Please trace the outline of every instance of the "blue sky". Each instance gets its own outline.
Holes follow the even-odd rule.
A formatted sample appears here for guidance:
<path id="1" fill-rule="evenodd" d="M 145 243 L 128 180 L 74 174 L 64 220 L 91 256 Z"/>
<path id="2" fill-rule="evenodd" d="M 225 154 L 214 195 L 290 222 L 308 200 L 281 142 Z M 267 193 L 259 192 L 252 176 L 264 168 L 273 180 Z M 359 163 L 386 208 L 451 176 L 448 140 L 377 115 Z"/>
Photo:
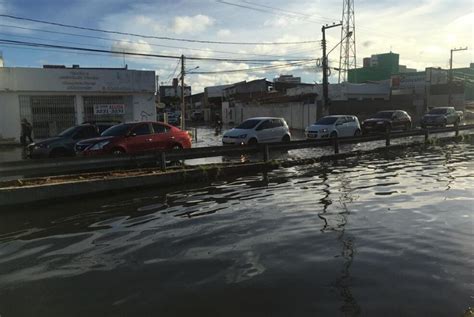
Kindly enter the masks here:
<path id="1" fill-rule="evenodd" d="M 300 0 L 296 1 L 268 0 L 227 0 L 223 3 L 215 0 L 136 0 L 81 0 L 0 0 L 0 13 L 81 26 L 150 35 L 217 41 L 252 42 L 289 42 L 321 39 L 321 24 L 341 19 L 342 1 Z M 473 61 L 473 25 L 474 17 L 472 0 L 391 1 L 355 0 L 357 60 L 360 66 L 363 57 L 392 51 L 400 54 L 400 63 L 419 70 L 429 67 L 448 67 L 450 48 L 470 46 L 471 51 L 455 53 L 454 67 L 464 67 Z M 309 44 L 268 46 L 220 45 L 144 39 L 68 29 L 29 22 L 23 22 L 0 17 L 0 38 L 5 39 L 121 51 L 133 51 L 156 54 L 255 59 L 317 58 L 321 56 L 320 44 Z M 126 63 L 129 68 L 156 70 L 161 82 L 166 82 L 173 74 L 177 64 L 175 60 L 133 58 L 108 54 L 89 55 L 53 50 L 42 50 L 10 47 L 0 44 L 6 66 L 24 66 L 39 67 L 44 64 L 78 64 L 91 67 L 121 67 Z M 305 68 L 284 68 L 266 72 L 214 74 L 190 74 L 186 79 L 193 87 L 193 92 L 200 92 L 206 86 L 266 77 L 270 79 L 281 74 L 294 74 L 302 77 L 306 82 L 321 81 L 321 72 L 312 66 Z M 199 67 L 199 71 L 219 71 L 235 69 L 245 69 L 256 66 L 240 62 L 218 62 L 188 61 L 187 68 Z M 328 31 L 328 47 L 331 48 L 339 42 L 340 30 L 335 28 Z M 58 31 L 105 38 L 100 39 L 48 33 L 43 31 Z M 338 67 L 339 53 L 337 49 L 329 56 L 331 66 Z M 250 9 L 228 4 L 229 3 L 255 8 Z M 296 15 L 288 12 L 301 13 Z"/>

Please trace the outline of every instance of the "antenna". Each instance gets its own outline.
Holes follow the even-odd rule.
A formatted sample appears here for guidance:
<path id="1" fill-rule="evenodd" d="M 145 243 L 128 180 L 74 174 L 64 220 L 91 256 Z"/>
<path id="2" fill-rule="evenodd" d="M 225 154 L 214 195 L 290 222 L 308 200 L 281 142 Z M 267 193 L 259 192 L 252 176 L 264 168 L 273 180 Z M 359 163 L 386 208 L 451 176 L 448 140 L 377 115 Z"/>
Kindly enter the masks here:
<path id="1" fill-rule="evenodd" d="M 339 66 L 339 83 L 347 81 L 348 77 L 348 73 L 349 69 L 356 68 L 356 44 L 355 23 L 354 0 L 343 0 L 342 24 L 341 33 L 340 59 Z"/>

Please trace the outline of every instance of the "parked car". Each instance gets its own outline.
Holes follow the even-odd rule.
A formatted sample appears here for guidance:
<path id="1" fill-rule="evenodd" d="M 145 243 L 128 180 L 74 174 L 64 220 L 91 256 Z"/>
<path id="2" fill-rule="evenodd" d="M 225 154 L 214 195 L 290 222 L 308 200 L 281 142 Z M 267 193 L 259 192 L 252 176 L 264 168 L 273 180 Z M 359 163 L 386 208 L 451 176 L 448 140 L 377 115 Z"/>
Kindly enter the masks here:
<path id="1" fill-rule="evenodd" d="M 363 121 L 361 127 L 364 134 L 372 132 L 389 132 L 392 130 L 407 130 L 411 129 L 412 125 L 412 121 L 410 116 L 406 112 L 402 110 L 389 110 L 387 111 L 381 111 L 377 113 L 369 118 Z"/>
<path id="2" fill-rule="evenodd" d="M 356 116 L 342 115 L 330 115 L 332 116 L 327 116 L 320 119 L 316 122 L 305 129 L 305 134 L 307 139 L 318 139 L 332 137 L 344 137 L 357 136 L 361 134 L 361 129 L 358 118 Z"/>
<path id="3" fill-rule="evenodd" d="M 421 123 L 421 127 L 424 128 L 431 126 L 435 126 L 444 127 L 450 124 L 457 125 L 461 122 L 462 118 L 459 112 L 456 111 L 454 107 L 437 107 L 432 109 L 426 114 L 422 118 Z"/>
<path id="4" fill-rule="evenodd" d="M 75 149 L 76 153 L 83 155 L 120 154 L 126 153 L 129 154 L 136 154 L 151 151 L 167 149 L 191 148 L 191 138 L 187 132 L 168 124 L 157 122 L 134 122 L 120 124 L 112 127 L 103 132 L 100 137 L 93 138 L 81 141 L 76 144 Z"/>
<path id="5" fill-rule="evenodd" d="M 246 144 L 253 145 L 258 143 L 287 142 L 291 140 L 291 134 L 288 126 L 286 122 L 283 118 L 269 117 L 258 117 L 252 118 L 246 120 L 238 126 L 224 133 L 222 140 L 224 145 L 235 144 Z"/>
<path id="6" fill-rule="evenodd" d="M 87 123 L 71 127 L 63 131 L 57 136 L 53 137 L 37 142 L 32 143 L 27 146 L 26 153 L 27 157 L 34 158 L 50 158 L 72 156 L 76 155 L 74 147 L 77 142 L 81 140 L 100 136 L 100 133 L 116 124 L 112 122 L 108 123 L 104 122 L 99 123 Z"/>

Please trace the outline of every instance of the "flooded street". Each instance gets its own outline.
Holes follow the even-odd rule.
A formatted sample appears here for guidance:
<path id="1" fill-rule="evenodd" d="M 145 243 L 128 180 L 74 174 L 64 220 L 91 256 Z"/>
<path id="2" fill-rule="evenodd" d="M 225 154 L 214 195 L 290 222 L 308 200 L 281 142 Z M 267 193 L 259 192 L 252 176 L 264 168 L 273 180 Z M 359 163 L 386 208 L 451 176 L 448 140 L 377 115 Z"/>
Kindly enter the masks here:
<path id="1" fill-rule="evenodd" d="M 185 188 L 163 188 L 0 212 L 0 316 L 112 316 L 123 315 L 152 316 L 459 316 L 474 303 L 473 251 L 474 147 L 472 142 L 369 155 L 335 162 L 279 169 L 267 174 L 192 185 Z"/>

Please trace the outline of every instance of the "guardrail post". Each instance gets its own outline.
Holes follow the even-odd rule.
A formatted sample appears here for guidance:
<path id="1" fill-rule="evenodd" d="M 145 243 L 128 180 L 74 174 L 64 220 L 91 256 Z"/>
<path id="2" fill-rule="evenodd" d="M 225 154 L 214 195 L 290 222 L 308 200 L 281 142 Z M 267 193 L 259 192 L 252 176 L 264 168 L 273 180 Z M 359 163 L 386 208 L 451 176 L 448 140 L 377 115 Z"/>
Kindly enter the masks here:
<path id="1" fill-rule="evenodd" d="M 166 171 L 166 155 L 164 151 L 163 150 L 160 154 L 160 168 L 162 171 Z"/>
<path id="2" fill-rule="evenodd" d="M 197 128 L 194 128 L 194 137 L 196 143 L 198 141 L 197 134 Z"/>
<path id="3" fill-rule="evenodd" d="M 458 137 L 459 135 L 459 125 L 456 124 L 455 127 L 455 136 Z"/>
<path id="4" fill-rule="evenodd" d="M 386 145 L 387 147 L 390 146 L 390 132 L 387 132 L 386 135 Z"/>
<path id="5" fill-rule="evenodd" d="M 428 129 L 425 129 L 424 131 L 425 143 L 428 142 L 429 138 L 429 133 Z"/>
<path id="6" fill-rule="evenodd" d="M 268 144 L 264 144 L 263 149 L 263 158 L 264 162 L 268 162 L 269 160 L 269 148 Z"/>
<path id="7" fill-rule="evenodd" d="M 340 153 L 339 152 L 339 143 L 338 138 L 337 136 L 333 138 L 334 152 L 336 154 Z"/>

